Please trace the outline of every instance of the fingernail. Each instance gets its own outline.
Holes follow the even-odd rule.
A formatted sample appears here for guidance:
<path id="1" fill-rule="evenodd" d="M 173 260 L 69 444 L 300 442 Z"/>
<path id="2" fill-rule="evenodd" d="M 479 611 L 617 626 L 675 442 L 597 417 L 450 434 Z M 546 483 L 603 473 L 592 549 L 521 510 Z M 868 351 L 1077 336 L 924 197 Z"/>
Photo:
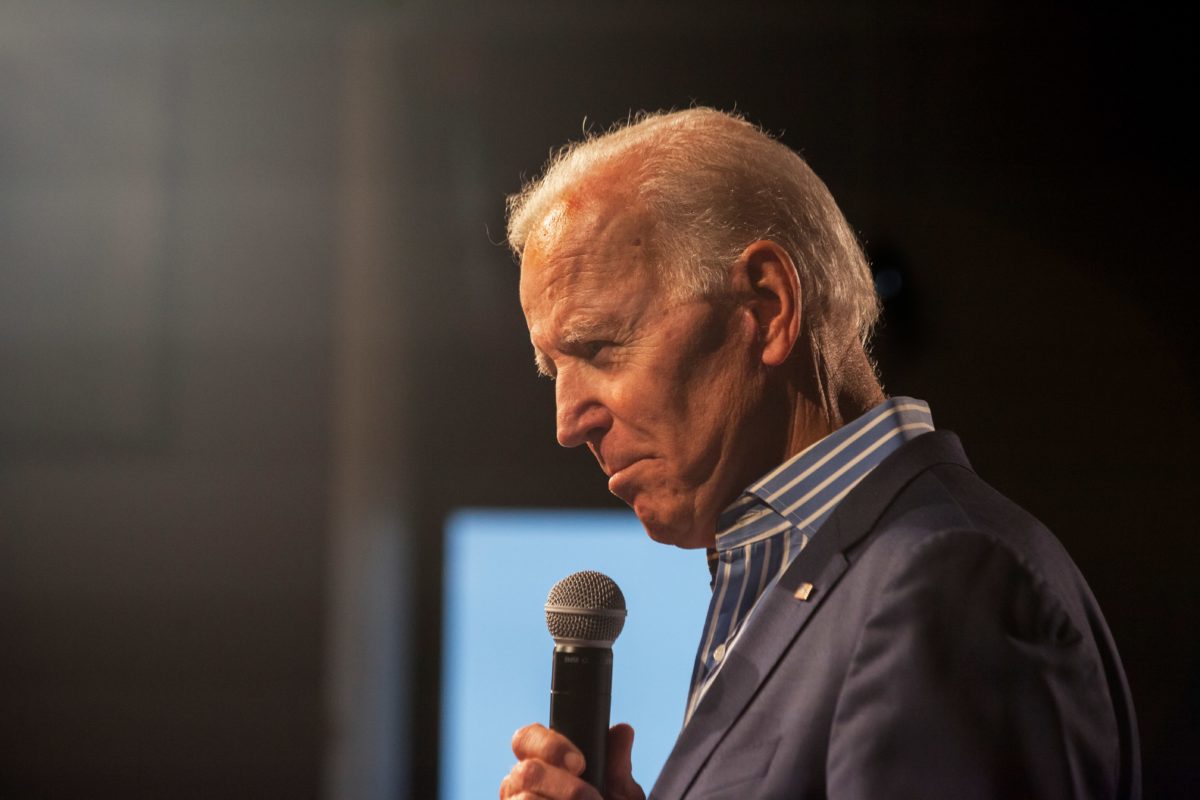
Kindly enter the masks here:
<path id="1" fill-rule="evenodd" d="M 568 770 L 573 773 L 578 774 L 582 772 L 585 765 L 585 761 L 581 754 L 571 751 L 566 756 L 564 760 L 564 764 Z"/>

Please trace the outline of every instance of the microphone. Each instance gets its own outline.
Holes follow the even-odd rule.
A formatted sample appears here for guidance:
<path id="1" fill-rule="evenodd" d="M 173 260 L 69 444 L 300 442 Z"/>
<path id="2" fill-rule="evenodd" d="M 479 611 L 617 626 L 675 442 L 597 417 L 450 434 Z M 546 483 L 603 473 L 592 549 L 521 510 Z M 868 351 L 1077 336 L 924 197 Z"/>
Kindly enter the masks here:
<path id="1" fill-rule="evenodd" d="M 551 588 L 545 607 L 547 627 L 555 642 L 550 703 L 550 728 L 566 736 L 584 755 L 586 763 L 582 778 L 603 796 L 612 681 L 612 644 L 622 630 L 627 612 L 622 592 L 611 578 L 596 571 L 580 571 L 565 577 Z"/>

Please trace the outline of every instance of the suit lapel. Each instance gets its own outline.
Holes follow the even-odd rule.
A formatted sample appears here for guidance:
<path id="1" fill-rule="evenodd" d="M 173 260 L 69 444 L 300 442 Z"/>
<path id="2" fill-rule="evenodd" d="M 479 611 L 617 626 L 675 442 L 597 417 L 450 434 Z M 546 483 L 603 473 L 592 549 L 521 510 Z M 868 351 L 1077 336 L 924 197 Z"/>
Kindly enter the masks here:
<path id="1" fill-rule="evenodd" d="M 690 720 L 681 733 L 651 793 L 651 800 L 673 800 L 684 795 L 730 727 L 735 723 L 782 656 L 852 564 L 853 549 L 873 532 L 877 521 L 903 487 L 923 471 L 937 464 L 950 463 L 970 468 L 956 436 L 948 432 L 935 432 L 915 438 L 883 462 L 846 496 L 805 549 L 800 552 L 773 587 L 762 598 Z"/>
<path id="2" fill-rule="evenodd" d="M 777 583 L 759 601 L 761 606 L 741 634 L 736 646 L 729 651 L 720 673 L 709 687 L 689 722 L 684 728 L 651 793 L 652 800 L 665 800 L 682 796 L 727 731 L 749 703 L 768 673 L 820 605 L 827 592 L 814 595 L 811 602 L 798 601 Z M 839 554 L 827 563 L 821 575 L 822 585 L 832 588 L 847 566 L 846 559 Z"/>

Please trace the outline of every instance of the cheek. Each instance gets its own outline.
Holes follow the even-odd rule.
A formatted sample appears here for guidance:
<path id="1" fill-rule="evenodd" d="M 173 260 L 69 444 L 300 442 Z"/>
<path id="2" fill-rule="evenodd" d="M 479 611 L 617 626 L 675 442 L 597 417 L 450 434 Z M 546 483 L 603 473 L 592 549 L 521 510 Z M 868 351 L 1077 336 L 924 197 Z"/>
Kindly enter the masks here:
<path id="1" fill-rule="evenodd" d="M 669 381 L 658 377 L 625 385 L 614 395 L 614 415 L 622 419 L 628 428 L 638 433 L 639 437 L 657 440 L 668 438 L 672 428 L 686 423 L 688 415 L 685 406 Z"/>
<path id="2" fill-rule="evenodd" d="M 691 394 L 691 416 L 695 441 L 691 446 L 705 449 L 699 458 L 720 458 L 737 448 L 737 441 L 745 435 L 748 422 L 755 414 L 762 391 L 762 376 L 755 372 L 740 354 L 726 351 L 715 358 L 708 369 L 694 376 L 694 390 Z"/>

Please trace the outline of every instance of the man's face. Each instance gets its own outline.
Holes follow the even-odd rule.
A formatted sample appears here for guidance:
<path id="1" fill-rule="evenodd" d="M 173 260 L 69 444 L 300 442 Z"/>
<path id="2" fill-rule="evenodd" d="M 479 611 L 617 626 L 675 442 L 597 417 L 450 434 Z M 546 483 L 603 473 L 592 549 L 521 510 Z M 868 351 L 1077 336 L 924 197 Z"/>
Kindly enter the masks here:
<path id="1" fill-rule="evenodd" d="M 646 214 L 617 200 L 591 200 L 555 209 L 526 243 L 519 292 L 540 369 L 555 380 L 558 442 L 567 448 L 587 444 L 608 477 L 609 490 L 631 506 L 653 539 L 686 547 L 711 546 L 718 512 L 756 477 L 754 457 L 747 452 L 754 440 L 746 434 L 762 393 L 763 375 L 753 356 L 754 321 L 729 303 L 723 308 L 707 300 L 672 300 L 662 287 L 650 259 L 653 227 Z"/>

